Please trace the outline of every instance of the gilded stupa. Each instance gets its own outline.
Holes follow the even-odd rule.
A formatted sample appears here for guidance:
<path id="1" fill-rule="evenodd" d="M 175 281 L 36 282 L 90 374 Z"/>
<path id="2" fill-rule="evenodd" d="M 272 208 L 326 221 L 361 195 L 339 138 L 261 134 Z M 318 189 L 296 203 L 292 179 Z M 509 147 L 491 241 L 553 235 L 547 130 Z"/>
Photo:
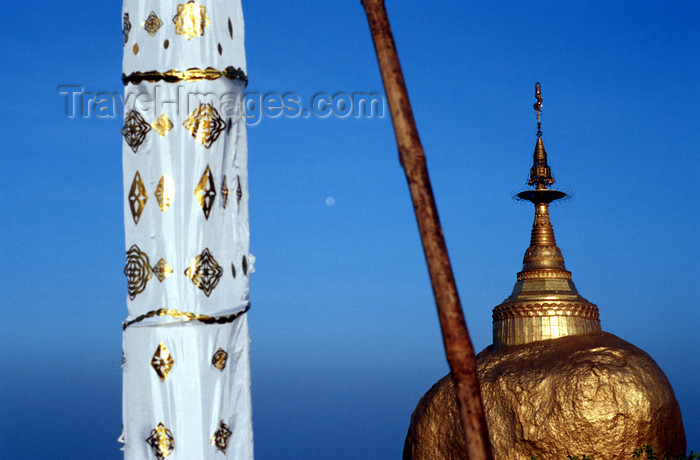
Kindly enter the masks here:
<path id="1" fill-rule="evenodd" d="M 477 371 L 494 459 L 512 460 L 537 458 L 541 460 L 565 459 L 569 456 L 585 456 L 601 459 L 631 458 L 632 451 L 644 445 L 652 445 L 661 458 L 684 452 L 686 445 L 681 413 L 671 386 L 663 372 L 648 354 L 614 335 L 602 331 L 597 307 L 579 294 L 565 265 L 561 250 L 557 246 L 549 214 L 549 204 L 566 197 L 565 193 L 551 188 L 555 181 L 548 163 L 541 130 L 542 94 L 539 82 L 535 88 L 537 120 L 537 138 L 528 183 L 532 188 L 517 194 L 518 199 L 532 202 L 536 209 L 530 243 L 511 295 L 493 309 L 493 344 L 476 356 Z M 404 460 L 466 459 L 467 455 L 456 402 L 452 377 L 448 374 L 434 385 L 421 399 L 412 415 L 403 453 Z"/>
<path id="2" fill-rule="evenodd" d="M 555 181 L 549 167 L 542 137 L 541 122 L 542 97 L 539 83 L 537 83 L 535 108 L 538 122 L 537 139 L 528 184 L 535 189 L 518 193 L 518 199 L 532 202 L 536 208 L 530 243 L 523 260 L 523 268 L 517 275 L 517 281 L 510 296 L 493 310 L 493 342 L 494 346 L 515 345 L 579 334 L 601 331 L 598 308 L 579 294 L 572 280 L 571 272 L 567 271 L 562 253 L 556 242 L 549 214 L 549 203 L 567 197 L 566 193 L 549 188 Z"/>

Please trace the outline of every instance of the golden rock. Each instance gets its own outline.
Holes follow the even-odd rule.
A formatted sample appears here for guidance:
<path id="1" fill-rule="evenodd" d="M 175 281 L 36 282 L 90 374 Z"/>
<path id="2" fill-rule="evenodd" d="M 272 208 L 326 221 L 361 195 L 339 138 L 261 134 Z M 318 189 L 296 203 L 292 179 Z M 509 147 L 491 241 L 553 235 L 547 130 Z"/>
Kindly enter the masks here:
<path id="1" fill-rule="evenodd" d="M 588 456 L 597 460 L 631 458 L 633 450 L 651 444 L 660 458 L 685 452 L 686 442 L 680 409 L 668 380 L 652 358 L 640 349 L 611 334 L 601 331 L 598 308 L 579 294 L 565 265 L 561 251 L 557 245 L 549 215 L 549 203 L 566 197 L 566 193 L 548 188 L 554 183 L 543 142 L 540 121 L 542 97 L 539 82 L 536 89 L 538 123 L 537 140 L 528 182 L 535 189 L 519 192 L 518 198 L 535 204 L 535 214 L 530 243 L 511 295 L 493 309 L 493 344 L 476 357 L 477 372 L 494 458 L 507 460 L 532 459 L 549 460 Z M 448 375 L 436 383 L 421 399 L 412 417 L 404 448 L 404 459 L 422 460 L 463 459 L 467 456 L 452 377 Z"/>
<path id="2" fill-rule="evenodd" d="M 488 347 L 477 356 L 477 369 L 491 442 L 495 459 L 566 459 L 567 455 L 590 456 L 597 460 L 604 459 L 630 458 L 633 450 L 645 444 L 652 445 L 660 458 L 685 452 L 686 444 L 680 410 L 671 386 L 664 374 L 650 356 L 640 349 L 609 333 L 601 332 L 577 335 L 509 347 Z M 458 413 L 452 377 L 448 374 L 434 385 L 421 399 L 413 414 L 405 444 L 403 458 L 415 460 L 466 459 L 467 455 Z"/>

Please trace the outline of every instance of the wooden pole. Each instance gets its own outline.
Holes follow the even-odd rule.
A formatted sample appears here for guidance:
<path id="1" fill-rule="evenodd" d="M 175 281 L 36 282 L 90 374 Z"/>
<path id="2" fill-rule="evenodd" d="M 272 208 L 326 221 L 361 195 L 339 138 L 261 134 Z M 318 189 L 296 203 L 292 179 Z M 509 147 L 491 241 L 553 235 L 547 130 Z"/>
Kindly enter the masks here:
<path id="1" fill-rule="evenodd" d="M 476 372 L 474 350 L 465 322 L 438 215 L 427 168 L 425 155 L 418 134 L 393 37 L 383 0 L 362 0 L 369 24 L 389 106 L 398 147 L 399 159 L 406 175 L 427 263 L 438 313 L 446 355 L 454 380 L 461 420 L 465 435 L 469 460 L 492 460 L 492 455 Z"/>

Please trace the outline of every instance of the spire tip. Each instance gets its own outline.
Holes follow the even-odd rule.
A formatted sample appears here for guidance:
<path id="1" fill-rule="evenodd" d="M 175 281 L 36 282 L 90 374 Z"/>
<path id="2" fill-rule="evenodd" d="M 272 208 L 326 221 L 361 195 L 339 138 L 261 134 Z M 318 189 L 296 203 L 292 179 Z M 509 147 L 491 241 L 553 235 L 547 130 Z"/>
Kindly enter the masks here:
<path id="1" fill-rule="evenodd" d="M 537 134 L 537 138 L 541 138 L 542 134 L 541 129 L 541 117 L 542 103 L 543 99 L 541 93 L 541 86 L 539 82 L 536 82 L 535 87 L 535 97 L 537 101 L 533 107 L 537 114 L 538 129 Z"/>

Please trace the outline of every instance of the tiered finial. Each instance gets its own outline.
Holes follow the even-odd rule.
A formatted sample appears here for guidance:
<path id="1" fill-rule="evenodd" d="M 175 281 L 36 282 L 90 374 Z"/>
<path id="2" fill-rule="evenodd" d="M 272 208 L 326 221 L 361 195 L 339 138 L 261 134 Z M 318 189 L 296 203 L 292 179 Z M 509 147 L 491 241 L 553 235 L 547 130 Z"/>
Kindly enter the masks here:
<path id="1" fill-rule="evenodd" d="M 535 86 L 535 97 L 537 101 L 533 106 L 537 114 L 538 125 L 537 136 L 537 141 L 533 157 L 533 165 L 530 170 L 528 185 L 535 186 L 535 191 L 531 191 L 521 192 L 518 197 L 535 203 L 550 202 L 565 197 L 565 193 L 554 190 L 547 190 L 555 181 L 551 173 L 551 169 L 548 165 L 547 160 L 547 156 L 542 139 L 541 122 L 542 99 L 540 82 L 537 82 Z"/>

